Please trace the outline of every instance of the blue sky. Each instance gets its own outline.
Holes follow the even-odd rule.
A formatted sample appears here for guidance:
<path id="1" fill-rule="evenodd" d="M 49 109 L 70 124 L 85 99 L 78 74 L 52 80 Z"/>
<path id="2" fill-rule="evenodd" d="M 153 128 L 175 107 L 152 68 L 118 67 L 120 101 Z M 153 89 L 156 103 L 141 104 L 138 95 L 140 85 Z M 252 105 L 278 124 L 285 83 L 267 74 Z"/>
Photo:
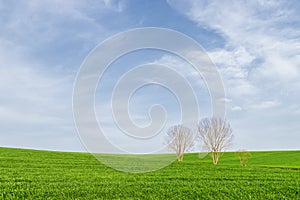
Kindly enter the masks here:
<path id="1" fill-rule="evenodd" d="M 167 0 L 149 1 L 127 0 L 79 1 L 75 0 L 59 1 L 44 0 L 10 1 L 0 1 L 0 146 L 20 147 L 72 151 L 80 151 L 84 149 L 77 135 L 72 114 L 72 93 L 74 80 L 82 62 L 93 48 L 108 37 L 120 32 L 134 28 L 151 27 L 169 28 L 184 33 L 202 45 L 220 72 L 226 93 L 226 117 L 233 127 L 235 137 L 233 149 L 265 150 L 272 149 L 299 149 L 300 133 L 300 106 L 299 102 L 300 80 L 300 3 L 296 1 L 205 1 Z M 189 66 L 174 55 L 158 51 L 145 50 L 127 55 L 115 62 L 105 76 L 97 91 L 96 98 L 96 113 L 109 132 L 114 130 L 107 121 L 111 114 L 107 106 L 111 89 L 118 78 L 133 66 L 151 62 L 157 62 L 174 67 L 192 82 L 200 102 L 199 106 L 203 116 L 210 116 L 209 94 L 199 77 L 189 77 Z M 169 93 L 158 87 L 148 86 L 137 92 L 131 101 L 130 110 L 136 123 L 143 125 L 149 123 L 148 109 L 151 104 L 159 102 L 164 105 L 169 114 L 170 125 L 178 120 L 177 103 Z"/>

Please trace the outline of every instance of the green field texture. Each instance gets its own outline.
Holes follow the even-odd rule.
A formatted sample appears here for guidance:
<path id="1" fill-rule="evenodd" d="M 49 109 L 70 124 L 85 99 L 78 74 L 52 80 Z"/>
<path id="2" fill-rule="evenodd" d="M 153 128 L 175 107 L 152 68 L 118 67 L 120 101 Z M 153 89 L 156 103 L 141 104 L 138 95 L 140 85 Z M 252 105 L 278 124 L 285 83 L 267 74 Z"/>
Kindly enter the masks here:
<path id="1" fill-rule="evenodd" d="M 218 165 L 214 166 L 208 156 L 201 158 L 198 153 L 186 154 L 183 162 L 174 162 L 168 166 L 159 170 L 147 173 L 129 173 L 121 172 L 106 166 L 97 160 L 93 155 L 86 153 L 80 153 L 45 151 L 7 148 L 0 148 L 0 199 L 300 199 L 300 151 L 279 151 L 251 152 L 252 156 L 247 167 L 241 167 L 235 153 L 229 152 L 224 154 L 221 158 Z M 135 158 L 137 162 L 145 157 L 141 155 Z"/>

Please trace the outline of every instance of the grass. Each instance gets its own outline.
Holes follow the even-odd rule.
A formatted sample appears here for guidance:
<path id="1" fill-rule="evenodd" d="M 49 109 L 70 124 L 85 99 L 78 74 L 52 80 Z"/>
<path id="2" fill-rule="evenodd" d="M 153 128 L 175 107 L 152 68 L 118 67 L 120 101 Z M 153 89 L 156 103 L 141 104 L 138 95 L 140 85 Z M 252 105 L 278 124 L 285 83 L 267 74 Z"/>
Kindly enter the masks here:
<path id="1" fill-rule="evenodd" d="M 240 167 L 239 162 L 233 153 L 225 153 L 217 166 L 213 166 L 208 156 L 203 159 L 199 159 L 197 154 L 186 154 L 182 163 L 176 162 L 160 170 L 148 173 L 136 174 L 126 173 L 117 171 L 102 164 L 89 153 L 73 153 L 42 151 L 20 149 L 0 148 L 0 199 L 300 199 L 300 170 L 295 170 L 300 168 L 300 151 L 253 152 L 248 167 Z"/>

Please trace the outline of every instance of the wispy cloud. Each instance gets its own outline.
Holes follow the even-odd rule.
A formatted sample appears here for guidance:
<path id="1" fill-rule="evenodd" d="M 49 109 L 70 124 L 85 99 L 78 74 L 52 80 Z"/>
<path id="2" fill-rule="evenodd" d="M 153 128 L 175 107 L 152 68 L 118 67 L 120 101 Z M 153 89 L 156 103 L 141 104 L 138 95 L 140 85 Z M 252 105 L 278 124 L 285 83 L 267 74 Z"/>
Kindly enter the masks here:
<path id="1" fill-rule="evenodd" d="M 297 120 L 295 119 L 296 110 L 288 111 L 287 107 L 291 105 L 296 106 L 300 104 L 296 101 L 300 98 L 300 95 L 294 91 L 299 90 L 300 78 L 300 70 L 299 66 L 300 58 L 300 32 L 299 11 L 300 5 L 298 1 L 225 1 L 198 1 L 188 0 L 184 1 L 168 0 L 169 4 L 199 26 L 215 30 L 225 41 L 223 46 L 218 46 L 208 52 L 213 61 L 218 67 L 222 75 L 228 97 L 232 99 L 231 105 L 232 111 L 244 111 L 239 113 L 243 113 L 249 115 L 263 116 L 265 126 L 258 126 L 254 129 L 258 132 L 265 130 L 266 133 L 271 131 L 266 126 L 275 127 L 279 126 L 275 121 L 281 120 L 280 130 L 297 130 Z M 255 116 L 248 118 L 249 117 L 241 118 L 240 114 L 229 114 L 235 122 L 241 123 L 250 128 L 246 123 L 254 125 L 258 123 Z M 281 135 L 276 130 L 273 134 Z M 286 127 L 284 123 L 290 123 Z M 242 132 L 248 132 L 244 130 L 238 130 Z M 267 113 L 262 114 L 267 109 Z M 238 125 L 240 129 L 244 129 Z"/>
<path id="2" fill-rule="evenodd" d="M 0 52 L 0 91 L 1 95 L 0 104 L 0 118 L 1 138 L 0 145 L 7 146 L 34 147 L 55 149 L 66 150 L 82 150 L 75 129 L 72 117 L 72 89 L 77 70 L 87 53 L 112 30 L 109 30 L 96 20 L 104 16 L 107 11 L 114 10 L 121 12 L 125 4 L 121 2 L 102 1 L 98 2 L 84 1 L 47 1 L 28 0 L 30 1 L 8 2 L 0 1 Z"/>
<path id="3" fill-rule="evenodd" d="M 232 111 L 241 111 L 243 109 L 239 106 L 234 106 L 230 109 L 232 109 Z"/>
<path id="4" fill-rule="evenodd" d="M 279 102 L 275 100 L 270 100 L 272 101 L 267 101 L 261 102 L 257 104 L 251 106 L 251 108 L 258 109 L 266 109 L 275 107 L 280 105 L 280 104 Z"/>
<path id="5" fill-rule="evenodd" d="M 273 81 L 278 82 L 278 81 L 289 82 L 299 77 L 299 67 L 300 37 L 297 9 L 294 4 L 281 1 L 253 1 L 249 2 L 239 1 L 212 1 L 208 2 L 200 1 L 174 1 L 170 0 L 169 3 L 174 7 L 180 9 L 180 5 L 184 7 L 184 14 L 194 21 L 200 26 L 206 26 L 217 30 L 226 40 L 224 48 L 212 50 L 209 54 L 214 62 L 219 66 L 222 74 L 229 83 L 228 90 L 232 90 L 231 95 L 236 94 L 242 95 L 237 88 L 241 88 L 241 93 L 257 95 L 257 88 L 263 89 L 261 82 Z"/>
<path id="6" fill-rule="evenodd" d="M 217 66 L 222 76 L 227 96 L 220 100 L 228 105 L 228 117 L 232 122 L 241 145 L 253 144 L 252 148 L 260 148 L 264 146 L 254 140 L 273 133 L 274 138 L 280 138 L 280 142 L 272 141 L 273 148 L 282 147 L 281 143 L 295 147 L 298 137 L 300 110 L 299 106 L 300 74 L 300 41 L 299 2 L 295 0 L 289 1 L 220 1 L 168 0 L 169 5 L 162 1 L 152 1 L 145 4 L 136 4 L 126 0 L 81 1 L 73 0 L 64 1 L 54 0 L 29 0 L 27 1 L 0 1 L 0 118 L 1 138 L 0 145 L 9 146 L 20 146 L 59 149 L 75 149 L 80 146 L 74 128 L 71 104 L 73 82 L 80 65 L 88 53 L 99 43 L 114 33 L 143 25 L 167 27 L 182 31 L 197 40 L 206 41 L 209 48 L 208 54 Z M 102 96 L 109 101 L 109 94 L 118 78 L 135 64 L 157 63 L 172 67 L 192 84 L 200 101 L 200 111 L 202 115 L 210 112 L 210 97 L 204 81 L 189 64 L 173 55 L 169 54 L 164 55 L 144 52 L 135 57 L 130 57 L 116 64 L 119 68 L 111 70 L 103 80 L 108 82 L 103 85 Z M 148 89 L 146 95 L 138 92 L 132 101 L 134 118 L 139 123 L 145 126 L 149 121 L 147 113 L 149 105 L 161 100 L 171 110 L 175 107 L 169 102 L 170 96 L 164 95 L 156 88 Z M 111 110 L 99 109 L 108 129 L 112 131 L 107 122 L 111 117 Z M 101 101 L 106 108 L 110 106 Z M 142 79 L 144 74 L 136 76 Z M 283 133 L 289 133 L 288 137 Z"/>

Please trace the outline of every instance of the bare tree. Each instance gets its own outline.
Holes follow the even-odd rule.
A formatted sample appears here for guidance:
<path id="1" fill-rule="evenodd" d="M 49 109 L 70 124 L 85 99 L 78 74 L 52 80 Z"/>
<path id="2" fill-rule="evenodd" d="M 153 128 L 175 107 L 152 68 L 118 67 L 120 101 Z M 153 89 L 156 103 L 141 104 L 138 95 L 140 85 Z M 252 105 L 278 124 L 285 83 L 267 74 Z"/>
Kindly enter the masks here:
<path id="1" fill-rule="evenodd" d="M 185 153 L 191 150 L 194 144 L 194 135 L 189 128 L 185 127 L 182 125 L 175 125 L 177 126 L 173 126 L 168 130 L 167 135 L 165 139 L 165 141 L 169 148 L 170 149 L 176 153 L 178 161 L 182 161 L 184 153 Z"/>
<path id="2" fill-rule="evenodd" d="M 220 118 L 204 118 L 198 125 L 198 133 L 203 144 L 203 146 L 204 150 L 210 152 L 210 156 L 212 157 L 213 164 L 217 164 L 219 160 L 220 157 L 226 149 L 230 146 L 231 146 L 233 138 L 232 130 L 229 123 L 224 120 Z"/>
<path id="3" fill-rule="evenodd" d="M 248 160 L 252 157 L 251 153 L 246 151 L 247 150 L 240 150 L 236 152 L 236 156 L 238 157 L 240 161 L 240 165 L 243 167 L 247 166 L 248 162 Z"/>

